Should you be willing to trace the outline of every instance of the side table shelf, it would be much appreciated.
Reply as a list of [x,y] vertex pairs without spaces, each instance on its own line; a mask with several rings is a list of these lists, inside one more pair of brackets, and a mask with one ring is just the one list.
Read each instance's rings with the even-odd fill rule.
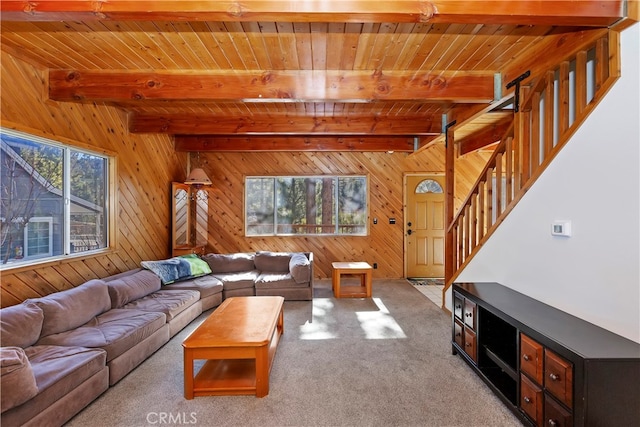
[[618,335],[496,283],[453,283],[452,352],[460,355],[524,424],[534,426],[635,425],[640,418],[640,344]]

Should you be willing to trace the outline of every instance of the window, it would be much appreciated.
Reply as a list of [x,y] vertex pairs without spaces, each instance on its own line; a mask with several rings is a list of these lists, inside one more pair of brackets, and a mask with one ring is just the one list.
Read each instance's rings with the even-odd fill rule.
[[34,261],[108,248],[108,189],[109,157],[82,150],[38,137],[0,128],[0,190],[1,194],[0,217],[0,266],[27,264]]
[[35,217],[37,218],[31,218],[24,230],[24,244],[23,253],[29,258],[36,257],[51,256],[53,253],[52,247],[53,239],[53,229],[52,225],[53,217],[45,218]]
[[415,191],[416,194],[435,193],[443,193],[443,190],[440,184],[434,180],[430,179],[425,179],[418,184]]
[[247,236],[282,235],[366,235],[368,211],[367,204],[367,178],[363,176],[301,176],[295,177],[283,176],[281,177],[246,177],[245,182],[245,228]]

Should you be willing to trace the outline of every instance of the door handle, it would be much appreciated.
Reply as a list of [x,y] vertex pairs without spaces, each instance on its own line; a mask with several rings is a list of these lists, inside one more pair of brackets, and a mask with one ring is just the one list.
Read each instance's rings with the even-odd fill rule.
[[408,229],[407,232],[408,235],[411,235],[412,234],[412,230],[410,229]]

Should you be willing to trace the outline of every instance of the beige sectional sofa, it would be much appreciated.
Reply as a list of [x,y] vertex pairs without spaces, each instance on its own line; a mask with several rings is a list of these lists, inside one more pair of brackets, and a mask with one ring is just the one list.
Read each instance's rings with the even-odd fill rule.
[[102,279],[94,279],[72,289],[25,301],[21,304],[0,310],[0,352],[1,424],[6,427],[27,425],[42,426],[59,426],[71,418],[111,386],[115,384],[204,311],[217,307],[225,297],[241,295],[281,295],[288,299],[312,299],[313,254],[264,252],[246,254],[208,255],[202,257],[211,268],[211,273],[198,277],[191,277],[164,285],[160,276],[146,269],[135,269]]

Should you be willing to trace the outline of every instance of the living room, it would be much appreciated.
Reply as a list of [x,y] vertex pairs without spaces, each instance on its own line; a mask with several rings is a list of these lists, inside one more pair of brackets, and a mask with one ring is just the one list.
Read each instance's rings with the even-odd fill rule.
[[[208,252],[228,253],[267,249],[275,251],[310,251],[317,255],[316,279],[331,278],[331,261],[356,259],[378,264],[373,276],[377,281],[404,278],[404,224],[403,175],[409,173],[442,174],[446,168],[444,144],[436,144],[416,153],[377,151],[200,152],[199,156],[175,149],[171,134],[130,132],[127,112],[106,103],[59,102],[47,99],[48,70],[15,45],[2,43],[2,127],[115,157],[117,165],[112,184],[115,217],[111,245],[106,251],[40,264],[18,266],[2,270],[2,307],[74,287],[92,278],[106,276],[138,267],[141,261],[168,258],[171,232],[170,182],[184,180],[189,162],[203,166],[213,183],[208,191],[209,205]],[[638,67],[638,24],[621,31],[621,77],[601,105],[575,135],[566,150],[553,164],[485,247],[457,278],[462,281],[497,281],[632,340],[640,343],[639,239],[638,115]],[[369,218],[378,218],[378,224],[370,223],[367,237],[249,237],[244,236],[243,188],[245,176],[319,174],[357,174],[369,177]],[[573,220],[574,234],[570,239],[553,239],[547,229],[554,220]],[[471,170],[481,171],[487,153],[476,152],[462,160]]]

